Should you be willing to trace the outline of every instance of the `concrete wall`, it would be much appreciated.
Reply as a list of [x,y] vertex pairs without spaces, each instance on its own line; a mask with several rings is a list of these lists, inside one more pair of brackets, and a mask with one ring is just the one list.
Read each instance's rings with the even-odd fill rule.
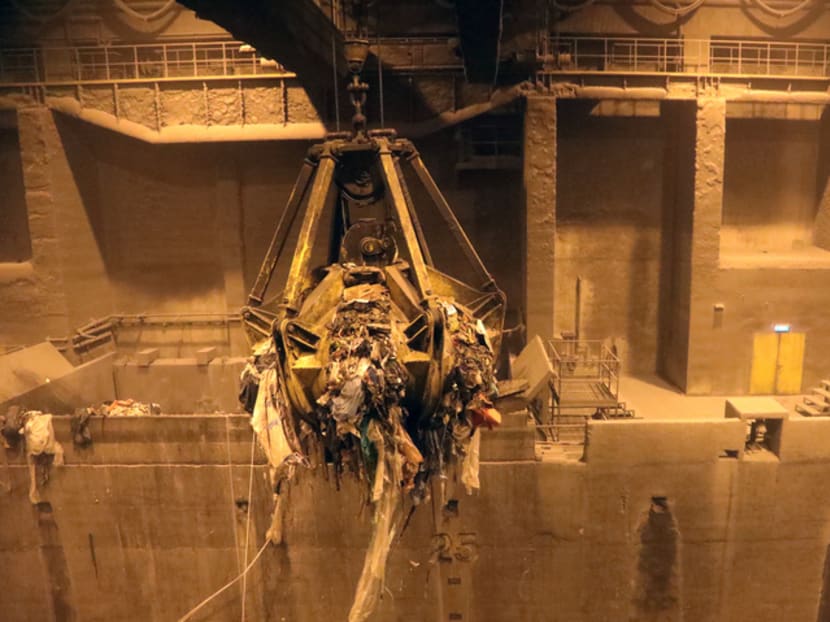
[[663,168],[663,223],[659,298],[658,372],[665,378],[679,387],[685,387],[689,348],[689,322],[690,318],[692,219],[694,204],[694,173],[695,147],[694,102],[689,102],[663,103],[662,112],[666,127]]
[[816,197],[817,164],[819,141],[817,122],[761,119],[732,119],[727,121],[723,216],[721,235],[721,251],[753,252],[757,253],[798,248],[812,244],[814,223],[817,209]]
[[591,116],[593,101],[561,102],[558,138],[556,244],[556,332],[574,329],[576,278],[582,278],[582,323],[580,337],[591,339],[613,338],[629,370],[636,372],[654,372],[657,363],[658,303],[660,284],[663,201],[663,177],[664,125],[660,117],[627,118]]
[[0,343],[36,342],[48,334],[60,336],[94,318],[114,313],[173,312],[221,312],[238,309],[244,302],[247,284],[251,284],[303,157],[305,146],[289,142],[251,147],[236,144],[153,146],[61,117],[42,108],[26,108],[19,112],[26,203],[33,253],[31,263],[0,266]]
[[[48,332],[60,336],[94,318],[116,313],[189,313],[237,311],[244,303],[305,156],[308,143],[296,141],[203,144],[151,145],[37,108],[27,109],[19,115],[27,140],[24,151],[26,178],[44,188],[26,198],[35,254],[31,263],[15,269],[25,271],[26,280],[12,276],[0,300],[0,343],[37,341]],[[520,308],[521,282],[515,278],[521,270],[520,172],[455,172],[456,145],[453,131],[443,131],[420,144],[422,154],[477,249],[506,292],[514,309]],[[217,337],[199,329],[175,330],[148,327],[123,331],[119,347],[131,349],[133,339],[145,347],[167,347],[166,356],[187,356],[197,342],[210,346]],[[424,216],[438,263],[453,274],[461,256],[435,211]],[[40,299],[49,300],[55,310],[51,325],[37,313],[22,314],[21,305],[40,306]],[[284,280],[291,257],[290,241],[273,281],[276,293]],[[39,280],[49,278],[49,286],[39,286]],[[45,202],[41,216],[36,199]],[[518,321],[518,311],[512,311],[511,321]],[[224,354],[241,354],[233,347]]]
[[0,200],[0,263],[11,262],[21,262],[31,258],[31,243],[26,212],[25,193],[20,152],[19,136],[17,130],[16,115],[10,111],[0,112],[0,186],[3,190]]
[[[374,620],[464,619],[477,622],[641,620],[815,622],[823,588],[822,575],[830,533],[827,473],[830,419],[785,421],[779,453],[728,457],[724,450],[740,450],[745,432],[740,421],[593,422],[584,462],[483,461],[481,495],[461,498],[458,518],[420,508],[390,555],[385,594]],[[67,445],[67,467],[54,469],[43,499],[51,505],[32,508],[26,499],[26,469],[12,453],[3,480],[13,485],[0,509],[0,577],[4,583],[3,620],[47,619],[55,606],[74,613],[76,620],[174,620],[235,575],[244,549],[245,517],[249,461],[247,417],[188,417],[113,420],[93,424],[93,448],[81,452],[70,447],[67,420],[57,420],[58,437]],[[248,581],[248,613],[259,620],[345,619],[368,539],[369,517],[359,512],[360,496],[355,484],[346,478],[340,491],[320,474],[303,473],[289,496],[285,546],[266,550]],[[254,469],[250,554],[260,547],[271,503],[261,466]],[[200,619],[239,618],[239,587],[215,600]],[[434,547],[450,543],[449,557]]]
[[[698,109],[695,217],[702,225],[694,227],[692,299],[690,321],[690,349],[686,390],[692,393],[739,393],[748,391],[755,332],[770,332],[774,323],[790,323],[795,331],[807,333],[804,363],[803,389],[811,387],[828,374],[826,352],[830,339],[821,322],[830,272],[824,250],[797,247],[810,240],[809,222],[815,212],[816,182],[818,127],[815,123],[792,122],[785,128],[777,122],[753,121],[754,127],[771,129],[770,137],[794,158],[782,163],[774,149],[749,148],[758,138],[748,140],[749,127],[733,120],[725,124],[725,135],[721,133],[722,119],[713,101]],[[742,252],[743,259],[731,261],[727,242],[754,243],[754,251],[769,245],[769,252]],[[780,225],[780,243],[765,234],[772,226],[754,227],[760,218]],[[717,173],[718,150],[721,143],[726,145],[725,177]],[[721,222],[734,224],[738,234],[732,236],[718,226]],[[737,136],[731,143],[728,132],[737,126]],[[787,249],[777,252],[773,244],[779,244]],[[796,234],[803,243],[792,244]]]

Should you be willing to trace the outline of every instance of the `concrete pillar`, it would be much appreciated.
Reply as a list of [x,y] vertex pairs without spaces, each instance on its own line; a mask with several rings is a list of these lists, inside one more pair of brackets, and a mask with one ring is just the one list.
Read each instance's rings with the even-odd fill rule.
[[658,370],[664,378],[681,388],[686,388],[689,344],[691,269],[692,219],[694,203],[696,119],[696,103],[692,101],[664,102],[662,106],[666,135],[664,147],[662,237],[659,308]]
[[525,256],[525,311],[528,340],[538,334],[544,341],[554,336],[554,251],[556,227],[556,157],[557,149],[556,126],[556,97],[532,95],[527,98],[525,115],[523,176],[525,195],[526,237]]
[[830,107],[826,107],[820,121],[819,146],[819,173],[817,177],[819,186],[818,191],[819,200],[814,229],[814,244],[826,250],[830,250]]
[[704,97],[698,100],[696,114],[694,194],[692,219],[689,353],[686,392],[708,394],[712,392],[714,371],[711,366],[719,356],[722,341],[719,337],[720,325],[715,319],[716,290],[719,265],[720,230],[722,219],[726,117],[726,103],[724,99]]
[[56,188],[52,172],[53,161],[58,156],[54,123],[50,112],[44,106],[19,107],[17,117],[25,201],[31,238],[32,258],[30,262],[0,265],[0,343],[27,343],[39,340],[46,336],[65,336],[68,332],[67,310],[58,227],[55,212],[55,202],[61,200],[60,188]]
[[67,312],[70,330],[79,327],[94,319],[108,315],[116,308],[108,268],[107,227],[108,215],[100,201],[98,163],[91,138],[85,125],[44,110],[44,134],[50,159],[51,191],[53,198],[55,219]]

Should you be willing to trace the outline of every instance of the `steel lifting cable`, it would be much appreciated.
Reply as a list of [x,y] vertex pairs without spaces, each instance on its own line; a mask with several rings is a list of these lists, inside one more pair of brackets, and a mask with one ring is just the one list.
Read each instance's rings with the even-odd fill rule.
[[499,69],[500,65],[501,45],[503,33],[504,0],[500,0],[499,7],[498,33],[495,63],[495,70],[494,70],[492,86],[495,88],[498,81]]
[[330,18],[333,26],[331,38],[332,59],[333,73],[333,93],[335,113],[336,129],[339,133],[340,129],[339,97],[337,85],[338,81],[337,70],[337,65],[336,44],[334,32],[337,28],[335,20],[335,3],[331,2],[331,16]]
[[650,0],[650,3],[655,7],[664,12],[677,17],[681,17],[692,13],[704,4],[705,0],[694,0],[690,3],[681,7],[673,7],[666,4],[661,0]]
[[152,21],[164,16],[172,10],[178,2],[175,0],[168,0],[163,6],[156,10],[146,14],[137,11],[131,7],[123,0],[112,0],[116,7],[126,14],[134,18],[147,22]]
[[766,12],[778,17],[787,17],[803,10],[811,4],[817,0],[804,0],[796,5],[788,9],[777,9],[771,6],[764,0],[753,0],[753,2]]
[[377,57],[379,86],[379,118],[381,128],[385,128],[384,92],[383,83],[383,69],[381,49],[382,46],[380,34],[380,4],[378,4],[377,13],[377,30],[376,34],[377,44]]

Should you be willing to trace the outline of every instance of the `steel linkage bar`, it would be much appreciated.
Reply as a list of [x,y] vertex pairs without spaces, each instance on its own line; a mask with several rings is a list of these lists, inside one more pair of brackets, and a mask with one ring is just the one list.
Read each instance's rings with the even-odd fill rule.
[[441,193],[431,175],[424,165],[418,153],[416,151],[409,160],[410,163],[430,197],[437,207],[448,228],[461,248],[470,264],[481,279],[480,287],[484,290],[492,290],[497,288],[493,277],[486,268],[447,202]]
[[409,252],[414,281],[420,295],[423,297],[432,296],[431,280],[427,271],[425,261],[414,225],[412,221],[402,185],[396,169],[394,157],[390,148],[388,139],[379,136],[376,140],[379,147],[379,157],[381,164],[381,170],[391,203],[400,224],[402,233]]
[[308,189],[309,183],[317,166],[315,162],[307,158],[304,162],[285,207],[281,215],[254,285],[248,297],[248,306],[258,306],[263,303],[265,294],[272,278],[279,258],[284,248],[287,237],[303,199]]
[[299,233],[295,254],[290,267],[283,299],[283,303],[290,312],[296,312],[302,292],[307,288],[313,244],[316,237],[325,203],[332,186],[335,166],[335,159],[331,152],[331,147],[327,143],[319,159],[301,229]]

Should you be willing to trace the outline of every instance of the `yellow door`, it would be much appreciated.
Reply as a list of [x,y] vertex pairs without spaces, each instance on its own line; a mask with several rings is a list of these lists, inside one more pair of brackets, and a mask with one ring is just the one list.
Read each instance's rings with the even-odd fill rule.
[[756,333],[754,337],[753,359],[750,383],[750,394],[795,394],[801,391],[805,337],[805,333]]
[[777,371],[776,380],[776,394],[796,394],[801,392],[803,363],[805,344],[805,333],[780,333],[779,338]]
[[778,333],[756,333],[754,337],[753,358],[750,385],[750,394],[773,394],[775,389],[778,347]]

